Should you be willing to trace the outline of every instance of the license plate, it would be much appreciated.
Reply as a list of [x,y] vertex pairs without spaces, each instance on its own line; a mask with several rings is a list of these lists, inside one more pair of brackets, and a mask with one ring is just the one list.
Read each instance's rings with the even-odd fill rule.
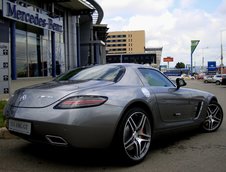
[[31,123],[22,121],[15,120],[9,119],[9,125],[8,127],[10,131],[12,131],[28,135],[32,134],[31,133]]

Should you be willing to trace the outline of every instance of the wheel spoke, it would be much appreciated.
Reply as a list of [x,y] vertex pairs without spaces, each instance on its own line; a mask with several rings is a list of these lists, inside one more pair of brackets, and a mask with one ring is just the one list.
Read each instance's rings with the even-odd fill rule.
[[126,150],[130,149],[135,143],[134,137],[133,136],[125,143],[124,144]]
[[204,124],[208,130],[211,130],[213,127],[213,122],[210,118],[206,120]]
[[148,118],[144,115],[143,115],[139,125],[138,128],[140,128],[138,132],[139,132],[139,136],[141,139],[142,137],[144,141],[145,139],[143,138],[146,138],[146,140],[150,140],[151,136],[151,135],[144,133],[145,131],[145,126],[147,119]]
[[138,158],[141,156],[141,145],[137,139],[135,142],[135,146],[136,152],[135,150],[136,154],[135,156]]
[[210,107],[208,107],[207,112],[208,116],[207,114],[206,119],[208,119],[212,114],[212,109],[211,111]]
[[[141,154],[142,154],[146,147],[147,143],[151,142],[149,140],[139,139],[138,138],[137,142],[139,146],[139,151],[137,151]],[[138,154],[137,156],[139,156]],[[143,142],[144,142],[144,143],[143,144]]]
[[143,115],[137,127],[137,131],[138,129],[143,130],[145,125],[146,119],[147,119],[145,115]]
[[137,127],[136,124],[132,118],[130,117],[128,120],[128,124],[132,130],[134,132],[135,132]]
[[213,111],[210,110],[212,116],[216,116],[217,115],[219,111],[219,107],[216,106],[213,110]]
[[218,123],[222,120],[221,119],[217,117],[213,117],[214,121]]
[[211,120],[209,120],[209,129],[211,130],[213,127],[213,121]]
[[[146,140],[150,140],[151,136],[151,135],[143,133],[139,134],[139,135],[142,139],[143,137],[144,142]],[[145,138],[146,138],[146,139],[145,140]]]

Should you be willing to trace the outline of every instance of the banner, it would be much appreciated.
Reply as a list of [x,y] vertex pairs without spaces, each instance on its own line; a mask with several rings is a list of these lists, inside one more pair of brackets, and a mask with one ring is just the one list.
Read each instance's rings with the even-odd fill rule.
[[193,54],[193,53],[200,41],[201,40],[191,40],[191,54]]
[[173,57],[165,57],[167,58],[163,58],[163,62],[173,62],[174,58],[173,60]]
[[208,61],[208,68],[207,66],[208,72],[211,71],[216,71],[217,69],[216,65],[216,61]]

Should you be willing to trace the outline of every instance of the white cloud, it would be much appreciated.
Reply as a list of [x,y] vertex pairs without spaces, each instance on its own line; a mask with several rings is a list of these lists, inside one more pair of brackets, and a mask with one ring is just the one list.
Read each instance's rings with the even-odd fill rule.
[[117,16],[111,19],[113,22],[124,22],[125,20],[125,19],[119,16]]
[[221,4],[220,4],[218,9],[219,13],[223,14],[221,15],[226,15],[226,0],[223,0]]
[[157,0],[159,1],[153,0],[126,0],[116,1],[102,0],[98,0],[99,3],[104,10],[105,16],[107,16],[107,18],[111,18],[115,16],[120,16],[129,17],[138,14],[143,14],[141,15],[148,14],[158,14],[158,13],[166,10],[172,5],[173,1],[174,0]]
[[185,9],[190,7],[194,2],[194,0],[181,0],[179,1],[180,5],[180,9],[181,8]]
[[[196,39],[200,40],[200,43],[195,51],[193,55],[196,65],[201,65],[202,60],[202,56],[205,56],[205,61],[212,60],[217,60],[218,66],[220,62],[220,30],[226,27],[225,23],[226,19],[226,0],[222,0],[221,4],[211,13],[202,9],[195,8],[194,0],[141,0],[126,0],[120,1],[98,0],[96,1],[100,4],[104,11],[104,19],[102,23],[108,24],[109,31],[136,30],[145,30],[146,38],[146,47],[163,46],[163,53],[162,57],[169,56],[173,56],[176,63],[181,61],[189,65],[190,61],[190,46],[191,40]],[[223,43],[226,49],[226,30],[223,34]],[[226,51],[223,52],[224,53],[226,58]],[[210,47],[207,49],[204,47]]]

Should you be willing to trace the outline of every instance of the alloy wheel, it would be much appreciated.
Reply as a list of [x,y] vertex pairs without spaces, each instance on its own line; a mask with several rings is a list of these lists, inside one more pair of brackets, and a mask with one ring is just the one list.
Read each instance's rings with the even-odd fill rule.
[[212,104],[211,103],[208,107],[207,111],[207,115],[205,120],[203,124],[203,129],[208,132],[211,132],[217,130],[220,126],[222,122],[223,118],[223,113],[221,107],[216,103]]
[[150,122],[146,115],[142,112],[135,112],[131,114],[127,120],[124,127],[123,139],[124,147],[126,153],[129,158],[133,160],[138,161],[144,158],[146,155],[149,149],[151,140],[151,127]]

